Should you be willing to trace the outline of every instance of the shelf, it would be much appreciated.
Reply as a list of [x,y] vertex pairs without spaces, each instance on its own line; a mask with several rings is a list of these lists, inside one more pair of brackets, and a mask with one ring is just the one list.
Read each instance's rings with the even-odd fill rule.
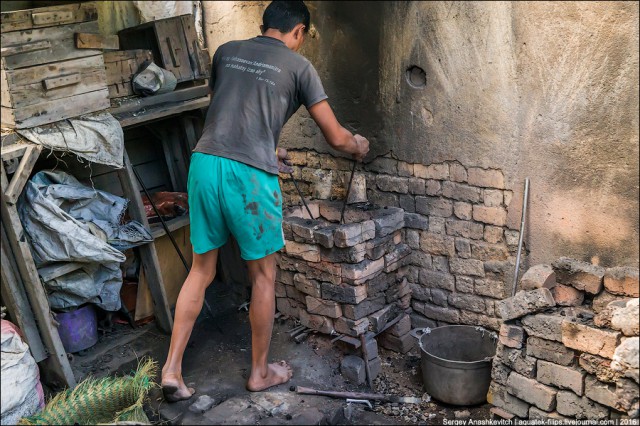
[[[176,230],[184,227],[190,224],[189,215],[187,215],[177,217],[171,220],[165,221],[169,230],[172,232]],[[161,223],[159,222],[150,225],[152,235],[154,239],[157,239],[167,234],[166,233]]]
[[207,85],[198,86],[180,90],[164,94],[146,97],[136,97],[108,110],[120,123],[123,128],[148,123],[155,120],[188,111],[207,107],[209,104],[209,89]]

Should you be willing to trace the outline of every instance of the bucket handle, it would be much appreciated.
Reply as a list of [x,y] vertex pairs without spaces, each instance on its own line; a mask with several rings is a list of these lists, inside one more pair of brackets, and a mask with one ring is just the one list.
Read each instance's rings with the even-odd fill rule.
[[417,339],[420,349],[424,351],[423,345],[422,342],[422,337],[427,334],[430,334],[432,330],[428,327],[424,327],[426,328],[416,328],[409,331],[410,335]]
[[424,327],[426,328],[417,328],[410,330],[410,334],[415,338],[419,340],[423,335],[431,333],[431,329],[428,327]]

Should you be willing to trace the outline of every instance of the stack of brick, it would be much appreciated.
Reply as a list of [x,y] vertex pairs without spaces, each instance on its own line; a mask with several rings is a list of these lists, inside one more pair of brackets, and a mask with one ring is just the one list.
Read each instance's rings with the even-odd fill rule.
[[[411,319],[413,327],[433,327],[452,324],[480,325],[498,331],[500,323],[494,304],[509,294],[519,234],[517,230],[518,221],[507,222],[508,209],[514,194],[505,187],[504,176],[500,170],[464,166],[458,162],[446,162],[427,165],[403,162],[389,157],[380,157],[362,167],[355,173],[349,201],[362,201],[367,199],[374,204],[399,208],[405,211],[404,219],[403,240],[412,250],[408,264],[399,269],[397,275],[406,278],[413,294]],[[309,151],[290,151],[298,185],[305,196],[320,199],[344,198],[350,174],[351,161]],[[288,175],[281,175],[284,201],[287,205],[299,203],[299,196]]]
[[380,345],[396,351],[407,352],[415,341],[409,336],[410,321],[408,316],[387,329],[389,322],[403,315],[410,309],[410,288],[406,278],[398,277],[397,270],[407,264],[411,250],[403,241],[404,213],[402,209],[390,207],[376,207],[368,205],[364,209],[349,205],[344,214],[344,224],[340,224],[342,202],[317,201],[309,203],[312,219],[304,208],[290,209],[283,222],[283,228],[286,244],[277,261],[278,265],[276,284],[277,309],[283,314],[297,318],[307,327],[328,334],[342,334],[353,337],[369,332],[380,335]]
[[[487,400],[496,407],[492,410],[498,416],[510,418],[563,420],[570,419],[604,420],[609,419],[638,418],[638,268],[612,268],[608,269],[562,257],[551,265],[537,265],[528,270],[520,281],[520,290],[515,296],[499,302],[496,307],[502,319],[499,342],[492,370],[492,381]],[[597,313],[593,310],[602,298],[608,298],[608,304]]]

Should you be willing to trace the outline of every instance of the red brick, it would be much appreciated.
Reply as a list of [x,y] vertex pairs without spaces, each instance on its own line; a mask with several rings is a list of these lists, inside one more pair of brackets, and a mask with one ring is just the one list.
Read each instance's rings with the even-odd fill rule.
[[570,348],[607,358],[612,359],[616,347],[620,341],[621,333],[603,330],[592,327],[569,320],[564,320],[562,324],[562,341],[564,345]]
[[637,268],[625,267],[617,267],[615,268],[610,268],[606,270],[604,278],[604,286],[612,294],[635,297],[639,297],[640,292],[639,289],[639,274]]
[[552,266],[556,274],[556,281],[561,284],[570,285],[578,289],[594,295],[599,293],[603,287],[603,278],[605,273],[605,269],[599,266],[569,258],[563,257],[553,262]]
[[340,306],[337,302],[326,300],[321,299],[310,296],[306,296],[306,301],[307,311],[311,314],[315,314],[324,316],[332,318],[337,318],[342,316],[342,311]]
[[305,310],[301,308],[300,313],[300,323],[306,327],[319,331],[326,334],[330,334],[334,328],[331,319],[323,316],[310,314]]
[[578,290],[573,287],[560,284],[557,284],[550,290],[557,305],[562,306],[580,306],[584,300],[584,292]]
[[551,265],[539,264],[528,269],[522,277],[520,281],[520,290],[532,290],[538,288],[553,288],[556,284],[556,275]]
[[286,253],[292,256],[300,258],[309,262],[320,262],[320,255],[319,248],[314,245],[299,243],[291,241],[286,241]]
[[499,337],[500,342],[504,345],[509,347],[518,349],[522,348],[523,343],[525,336],[524,329],[519,326],[503,323],[500,328]]

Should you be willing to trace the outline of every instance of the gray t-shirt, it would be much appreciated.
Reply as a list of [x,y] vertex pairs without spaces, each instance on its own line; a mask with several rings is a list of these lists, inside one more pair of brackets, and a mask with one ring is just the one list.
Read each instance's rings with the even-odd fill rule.
[[315,69],[307,59],[291,50],[281,41],[271,37],[259,36],[249,40],[228,42],[219,47],[213,57],[210,81],[213,96],[208,110],[203,133],[194,151],[220,156],[241,162],[274,174],[278,174],[276,151],[279,136],[283,126],[302,104],[307,108],[327,98],[320,79]]

